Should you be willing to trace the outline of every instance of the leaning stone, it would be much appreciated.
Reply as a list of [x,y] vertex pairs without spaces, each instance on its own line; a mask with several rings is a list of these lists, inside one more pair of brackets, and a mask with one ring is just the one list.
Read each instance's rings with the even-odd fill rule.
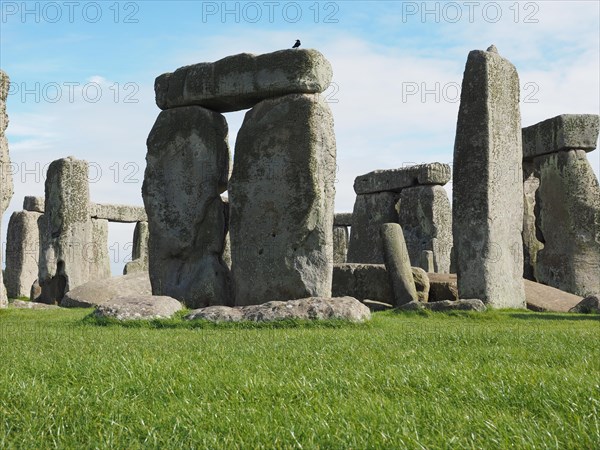
[[417,293],[417,300],[421,302],[428,302],[429,297],[430,285],[429,279],[426,272],[422,268],[416,267],[411,267],[412,274],[416,289]]
[[6,264],[5,276],[4,280],[6,287],[8,297],[12,298],[29,297],[32,283],[36,280],[38,275],[39,241],[38,220],[41,215],[40,213],[27,211],[14,211],[10,218],[7,231]]
[[92,203],[90,206],[90,217],[97,219],[105,219],[111,222],[126,223],[146,222],[148,220],[144,206],[135,206],[115,204],[104,204]]
[[150,281],[148,273],[139,272],[133,274],[115,277],[102,280],[97,280],[86,283],[75,288],[66,293],[60,304],[63,307],[71,307],[86,308],[110,303],[115,297],[122,296],[140,296],[144,297],[152,295]]
[[571,150],[551,154],[535,158],[534,162],[540,181],[536,196],[536,215],[538,237],[544,247],[538,251],[535,272],[537,281],[583,297],[600,291],[600,186],[583,150]]
[[327,297],[331,295],[333,256],[333,204],[335,193],[335,138],[331,111],[322,98],[306,95],[290,95],[263,101],[247,112],[237,137],[233,170],[228,191],[230,200],[230,233],[232,257],[232,272],[235,288],[235,305],[255,304],[280,299],[293,299],[311,296]]
[[178,311],[182,308],[181,303],[175,299],[167,296],[155,296],[147,295],[145,296],[121,296],[114,298],[108,303],[98,306],[94,313],[95,317],[102,318],[113,318],[119,320],[140,320],[163,319],[170,318]]
[[45,204],[44,206],[45,199],[44,197],[28,196],[24,196],[23,208],[24,210],[33,212],[44,213]]
[[417,185],[445,185],[451,178],[451,169],[449,165],[437,162],[394,169],[382,170],[378,170],[356,177],[354,184],[354,189],[357,194],[366,194],[380,192],[399,192],[403,189],[409,187],[413,187]]
[[352,226],[352,213],[335,213],[334,218],[334,226],[342,226],[347,227]]
[[399,306],[405,303],[418,299],[414,280],[411,269],[410,262],[403,235],[402,228],[396,223],[388,223],[381,226],[380,231],[383,251],[386,269],[391,281],[394,294],[394,305]]
[[198,318],[215,322],[236,321],[271,322],[281,320],[347,320],[353,322],[363,322],[372,318],[369,308],[354,298],[350,297],[328,298],[312,297],[287,301],[271,301],[267,303],[229,308],[225,307],[210,307],[192,311],[185,319],[192,320]]
[[383,260],[382,245],[379,230],[380,226],[385,223],[398,223],[398,214],[397,205],[399,194],[392,192],[381,192],[372,194],[357,195],[355,200],[350,238],[348,250],[347,261],[351,263],[378,264],[382,264]]
[[441,186],[418,186],[402,190],[398,206],[399,214],[399,224],[401,225],[412,265],[419,266],[423,251],[428,250],[433,251],[433,258],[434,272],[443,273],[450,273],[450,254],[452,246],[452,211],[446,190]]
[[575,306],[569,310],[569,312],[576,313],[589,313],[600,314],[600,295],[596,294],[597,295],[592,295],[585,298]]
[[560,290],[543,284],[528,280],[524,280],[525,291],[526,295],[527,309],[539,312],[567,312],[581,301],[582,297],[566,292]]
[[523,158],[528,159],[555,152],[569,150],[582,150],[589,152],[595,150],[599,132],[600,115],[592,114],[563,114],[522,129]]
[[30,301],[15,300],[9,304],[9,307],[15,309],[37,309],[35,310],[44,309],[57,309],[60,307],[56,305],[52,305]]
[[227,188],[230,158],[227,140],[228,129],[224,117],[220,114],[198,106],[191,106],[167,110],[160,113],[149,135],[147,142],[148,152],[146,158],[147,164],[142,191],[149,224],[149,271],[154,295],[168,295],[181,301],[190,308],[221,304],[230,304],[232,298],[229,271],[222,259],[226,228],[225,207],[219,194]]
[[332,69],[330,64],[320,52],[311,49],[301,50],[282,50],[267,54],[257,55],[244,53],[227,57],[213,63],[203,63],[182,67],[171,73],[166,73],[158,77],[155,82],[156,104],[162,109],[194,105],[202,106],[217,112],[228,112],[251,108],[262,101],[291,94],[303,94],[320,93],[326,90],[332,78]]
[[338,264],[345,263],[346,261],[349,235],[347,226],[334,226],[333,231],[333,263]]
[[497,53],[476,50],[469,53],[463,80],[454,151],[453,206],[453,239],[457,257],[458,287],[460,296],[466,298],[479,298],[491,307],[500,308],[525,308],[525,296],[522,276],[523,268],[522,238],[523,214],[522,152],[519,100],[519,79],[515,67]]

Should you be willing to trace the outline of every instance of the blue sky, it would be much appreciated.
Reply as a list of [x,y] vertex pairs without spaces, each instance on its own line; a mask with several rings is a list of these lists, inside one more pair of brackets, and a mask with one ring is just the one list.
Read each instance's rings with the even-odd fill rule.
[[[9,74],[13,85],[8,101],[10,154],[15,168],[15,195],[3,219],[3,241],[11,212],[22,208],[23,195],[43,195],[44,166],[56,159],[71,155],[91,162],[91,200],[142,205],[141,186],[145,164],[145,140],[159,111],[154,102],[153,83],[156,76],[188,64],[219,59],[240,52],[263,53],[290,47],[298,37],[306,48],[317,48],[332,62],[334,84],[325,94],[334,114],[338,156],[336,211],[351,211],[354,201],[353,178],[372,170],[435,161],[451,163],[458,106],[458,92],[468,51],[494,45],[516,66],[520,76],[522,125],[526,126],[562,113],[600,113],[600,3],[596,1],[488,2],[344,2],[289,2],[285,1],[247,2],[142,1],[138,2],[26,2],[0,1],[0,67]],[[114,272],[121,272],[134,226],[111,224],[109,238]],[[227,114],[232,149],[244,112]],[[597,175],[600,167],[600,150],[587,155]]]

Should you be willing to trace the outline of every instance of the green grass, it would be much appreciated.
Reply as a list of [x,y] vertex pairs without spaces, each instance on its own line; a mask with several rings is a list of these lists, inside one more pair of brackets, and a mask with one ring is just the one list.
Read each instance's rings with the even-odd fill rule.
[[521,448],[592,449],[600,447],[600,322],[598,316],[494,311],[482,314],[378,313],[368,325],[351,325],[296,322],[257,326],[190,324],[177,319],[122,325],[86,318],[91,310],[0,310],[0,448],[341,448]]

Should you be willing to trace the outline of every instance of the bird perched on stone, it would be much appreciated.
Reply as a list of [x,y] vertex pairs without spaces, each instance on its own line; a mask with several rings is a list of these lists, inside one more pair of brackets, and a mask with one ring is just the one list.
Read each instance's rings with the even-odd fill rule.
[[488,47],[486,51],[491,52],[498,53],[498,51],[495,45],[492,44],[492,45]]
[[301,43],[299,39],[298,38],[292,48],[295,49],[299,47],[300,47]]

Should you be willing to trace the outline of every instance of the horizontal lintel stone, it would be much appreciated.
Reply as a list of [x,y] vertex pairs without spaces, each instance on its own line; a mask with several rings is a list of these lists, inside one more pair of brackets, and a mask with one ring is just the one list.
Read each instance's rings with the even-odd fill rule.
[[90,217],[97,219],[105,219],[111,222],[132,223],[148,221],[144,206],[136,206],[113,204],[108,204],[90,203]]
[[394,169],[382,170],[376,170],[366,174],[356,177],[354,184],[354,189],[357,194],[364,194],[380,192],[399,192],[405,188],[420,185],[445,185],[451,178],[451,170],[450,165],[442,163],[435,162],[431,163]]

